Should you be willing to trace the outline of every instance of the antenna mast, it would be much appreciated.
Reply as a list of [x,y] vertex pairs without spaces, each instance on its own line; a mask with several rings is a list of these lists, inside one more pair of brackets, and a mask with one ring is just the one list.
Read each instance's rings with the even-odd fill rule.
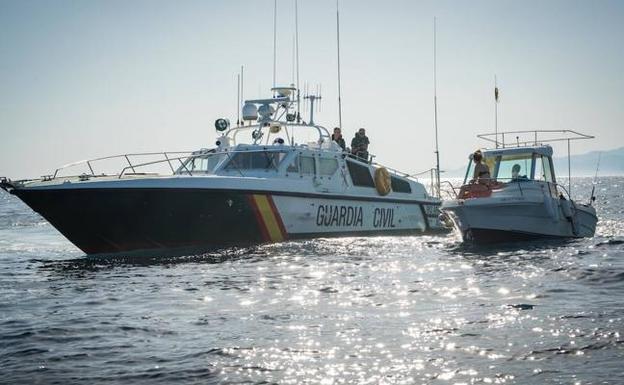
[[438,134],[438,125],[437,102],[437,51],[436,42],[437,38],[436,33],[436,19],[434,16],[434,82],[434,116],[435,138],[436,169],[436,189],[435,193],[439,199],[440,197],[440,159],[439,155]]
[[339,122],[339,126],[342,130],[342,120],[341,97],[341,82],[340,59],[340,39],[339,16],[339,0],[336,0],[336,14],[337,46],[337,64],[338,86],[338,106]]
[[300,91],[299,87],[300,83],[299,76],[299,44],[298,21],[298,0],[295,0],[295,35],[296,67],[296,77],[297,99],[297,123],[300,123]]
[[274,34],[273,39],[273,88],[277,87],[276,86],[276,41],[277,19],[277,0],[274,0],[274,26],[273,30]]
[[499,93],[497,85],[497,79],[496,75],[494,75],[495,85],[495,145],[497,149],[499,146],[498,142],[497,125],[497,109]]
[[241,73],[237,74],[237,122],[236,120],[237,127],[240,126],[240,116],[241,100],[240,95]]

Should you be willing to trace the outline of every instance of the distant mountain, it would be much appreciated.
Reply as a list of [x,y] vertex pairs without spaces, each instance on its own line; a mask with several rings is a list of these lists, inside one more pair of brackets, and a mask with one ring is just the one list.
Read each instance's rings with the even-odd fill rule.
[[[572,172],[572,176],[594,176],[598,160],[600,153],[600,164],[598,172],[598,176],[603,176],[624,175],[624,147],[606,151],[594,151],[583,154],[572,155],[570,159]],[[554,158],[555,172],[557,176],[564,177],[568,175],[568,163],[567,156]],[[444,171],[442,178],[455,178],[464,177],[465,171],[465,165],[460,168],[452,169]]]
[[[598,176],[624,175],[624,147],[607,151],[593,151],[588,153],[570,156],[572,176],[595,176],[598,159],[600,156],[600,163],[598,172]],[[567,176],[568,172],[568,165],[567,156],[554,158],[555,168],[555,172],[560,176]]]

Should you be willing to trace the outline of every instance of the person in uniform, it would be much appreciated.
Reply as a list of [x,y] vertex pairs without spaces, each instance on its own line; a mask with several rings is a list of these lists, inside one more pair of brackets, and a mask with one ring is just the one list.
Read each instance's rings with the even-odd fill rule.
[[344,138],[342,137],[341,130],[339,127],[335,127],[332,134],[331,139],[337,143],[342,149],[344,151],[346,151],[346,144]]
[[370,142],[368,137],[366,136],[364,128],[360,128],[352,140],[351,144],[351,148],[352,154],[364,161],[368,163],[369,155],[368,150],[368,146]]

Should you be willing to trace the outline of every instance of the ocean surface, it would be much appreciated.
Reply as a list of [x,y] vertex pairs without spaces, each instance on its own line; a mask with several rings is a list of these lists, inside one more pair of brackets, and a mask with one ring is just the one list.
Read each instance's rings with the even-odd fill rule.
[[[596,205],[600,219],[595,239],[525,243],[483,248],[462,246],[455,234],[442,237],[362,237],[291,242],[184,257],[95,259],[86,257],[51,226],[14,197],[0,191],[0,384],[533,384],[624,384],[624,178],[599,178]],[[574,195],[588,200],[591,179],[573,179]]]

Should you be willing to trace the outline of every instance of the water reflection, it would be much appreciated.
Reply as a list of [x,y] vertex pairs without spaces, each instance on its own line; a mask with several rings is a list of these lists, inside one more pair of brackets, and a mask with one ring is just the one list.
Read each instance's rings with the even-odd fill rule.
[[47,242],[55,237],[39,227],[11,244],[11,252],[0,251],[4,261],[0,271],[3,347],[0,357],[8,382],[42,382],[223,383],[338,384],[349,383],[376,384],[599,383],[612,381],[619,373],[623,357],[624,278],[622,202],[618,206],[600,207],[599,235],[595,239],[526,243],[486,248],[460,246],[455,237],[390,237],[326,239],[291,242],[182,257],[101,259],[83,258],[65,243]]

